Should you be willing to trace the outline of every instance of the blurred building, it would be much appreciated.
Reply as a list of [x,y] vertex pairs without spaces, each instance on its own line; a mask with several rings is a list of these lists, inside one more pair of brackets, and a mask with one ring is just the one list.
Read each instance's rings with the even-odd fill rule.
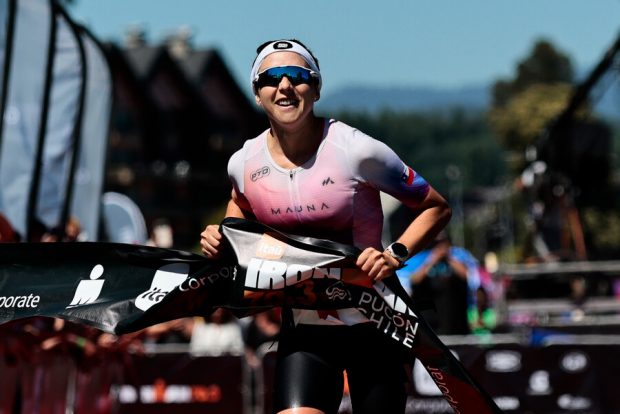
[[256,109],[234,80],[217,50],[211,49],[194,49],[191,43],[191,34],[183,29],[162,44],[149,46],[142,31],[138,28],[130,31],[123,45],[107,44],[106,48],[114,79],[115,89],[107,169],[106,191],[115,191],[128,195],[140,208],[149,227],[157,219],[166,218],[174,230],[175,248],[186,248],[194,246],[209,214],[222,207],[231,194],[226,172],[227,159],[248,139],[256,135],[267,127],[267,120]]

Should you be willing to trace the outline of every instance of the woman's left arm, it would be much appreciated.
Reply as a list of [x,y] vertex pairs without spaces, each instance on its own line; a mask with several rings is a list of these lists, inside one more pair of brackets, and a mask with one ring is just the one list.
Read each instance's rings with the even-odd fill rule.
[[448,223],[451,217],[452,212],[446,200],[435,190],[431,187],[427,195],[416,210],[418,213],[397,241],[403,244],[408,248],[410,257],[424,249],[430,242],[434,240],[439,233]]
[[[435,190],[431,187],[425,197],[415,208],[416,216],[396,242],[404,244],[409,253],[409,257],[424,249],[449,222],[452,212],[446,200]],[[359,268],[368,273],[369,277],[375,280],[380,280],[391,275],[403,264],[386,251],[380,251],[371,247],[365,249],[360,255],[356,263]]]

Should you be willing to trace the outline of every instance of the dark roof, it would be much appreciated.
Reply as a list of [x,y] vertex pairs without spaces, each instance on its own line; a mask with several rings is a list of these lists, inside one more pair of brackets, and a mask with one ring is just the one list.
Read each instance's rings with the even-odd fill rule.
[[205,49],[201,50],[192,50],[181,57],[171,56],[177,63],[190,83],[196,86],[208,108],[220,117],[235,122],[248,122],[248,113],[257,116],[255,109],[231,74],[229,69],[218,51],[214,49]]
[[191,82],[200,83],[202,80],[202,76],[205,70],[214,59],[220,59],[217,51],[213,49],[207,49],[203,50],[191,51],[184,57],[176,59],[186,75]]
[[161,46],[144,46],[144,47],[125,49],[124,54],[129,64],[133,69],[137,77],[141,79],[147,78],[159,59],[166,53],[167,53],[165,47]]

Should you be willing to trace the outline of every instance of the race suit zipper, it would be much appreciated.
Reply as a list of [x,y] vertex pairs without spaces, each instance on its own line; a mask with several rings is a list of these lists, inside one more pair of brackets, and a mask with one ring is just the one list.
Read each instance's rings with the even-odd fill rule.
[[302,210],[300,200],[297,182],[296,179],[296,170],[289,170],[289,177],[290,179],[289,183],[291,202],[292,203],[291,208],[297,219],[299,222],[301,219],[300,214]]

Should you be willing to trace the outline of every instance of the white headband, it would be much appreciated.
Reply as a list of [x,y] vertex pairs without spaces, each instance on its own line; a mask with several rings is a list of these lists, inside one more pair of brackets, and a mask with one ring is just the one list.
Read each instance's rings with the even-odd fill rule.
[[309,51],[304,47],[296,42],[285,40],[279,40],[271,43],[262,49],[256,58],[253,64],[250,77],[250,82],[252,87],[258,73],[259,68],[266,57],[273,53],[282,52],[292,52],[296,53],[302,57],[313,71],[318,74],[318,83],[317,87],[320,92],[322,82],[319,67]]

